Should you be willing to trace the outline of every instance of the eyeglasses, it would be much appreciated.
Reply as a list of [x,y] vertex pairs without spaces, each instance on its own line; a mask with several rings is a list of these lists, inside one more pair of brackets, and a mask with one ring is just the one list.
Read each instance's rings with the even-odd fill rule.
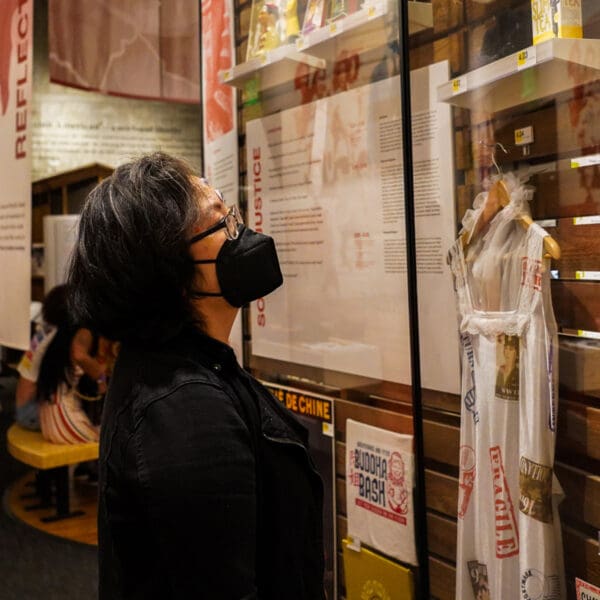
[[196,235],[189,240],[189,244],[192,244],[201,240],[221,229],[225,229],[227,239],[234,240],[238,238],[240,229],[243,224],[243,220],[236,206],[230,206],[227,214],[215,224],[204,231]]

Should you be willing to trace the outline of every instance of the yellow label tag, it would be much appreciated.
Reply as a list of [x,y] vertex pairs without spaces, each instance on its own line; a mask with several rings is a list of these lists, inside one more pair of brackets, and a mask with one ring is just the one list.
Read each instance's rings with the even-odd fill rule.
[[223,71],[223,80],[225,81],[229,81],[231,78],[232,77],[231,70],[227,70]]
[[521,70],[532,66],[536,64],[536,60],[537,54],[535,47],[530,47],[517,52],[517,70]]
[[333,437],[333,427],[331,423],[323,422],[322,425],[322,433],[327,436],[329,437]]
[[577,161],[573,160],[571,162],[571,168],[574,169],[575,169],[580,167],[580,165]]
[[330,34],[335,34],[337,31],[337,24],[334,22],[333,22],[329,24],[329,30]]
[[369,6],[368,9],[367,14],[368,18],[373,18],[376,14],[376,7],[374,6]]
[[459,78],[457,78],[452,81],[452,90],[455,94],[460,92],[461,90],[461,79]]

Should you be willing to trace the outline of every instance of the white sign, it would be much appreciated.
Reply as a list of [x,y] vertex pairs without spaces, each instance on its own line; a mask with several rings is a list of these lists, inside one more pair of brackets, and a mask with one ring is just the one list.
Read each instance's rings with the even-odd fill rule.
[[31,124],[33,45],[33,0],[22,0],[18,2],[3,2],[0,17],[0,117],[0,240],[0,344],[21,349],[29,348],[31,284]]
[[[247,161],[250,226],[275,237],[285,284],[273,294],[251,305],[253,354],[410,385],[410,368],[401,118],[398,77],[389,78],[247,123]],[[449,77],[446,62],[413,73],[413,135],[418,278],[421,321],[423,387],[459,393],[459,366],[455,306],[451,277],[445,262],[445,253],[455,238],[450,107],[437,103],[434,92]]]
[[43,223],[44,229],[44,255],[45,287],[46,293],[57,285],[64,284],[67,278],[67,270],[71,255],[76,242],[79,215],[49,215],[44,217]]
[[348,534],[355,539],[405,563],[417,565],[414,531],[413,487],[414,471],[413,436],[400,434],[347,419],[346,424],[346,483]]

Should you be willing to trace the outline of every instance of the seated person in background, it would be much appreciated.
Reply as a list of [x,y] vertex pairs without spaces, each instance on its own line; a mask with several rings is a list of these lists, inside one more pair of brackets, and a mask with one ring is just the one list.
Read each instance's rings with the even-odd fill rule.
[[15,419],[18,424],[28,429],[35,430],[40,430],[39,415],[39,405],[37,401],[37,381],[41,362],[48,346],[54,337],[57,329],[57,324],[62,317],[65,302],[63,286],[57,286],[50,291],[44,300],[42,311],[42,322],[36,323],[29,349],[23,355],[17,368],[19,375],[16,389],[15,408]]
[[[84,371],[78,381],[78,385],[74,390],[75,395],[83,401],[82,405],[86,413],[94,425],[100,425],[105,393],[118,354],[119,346],[118,342],[114,342],[87,329],[78,329],[72,345],[72,360],[81,367]],[[89,364],[90,359],[95,360],[104,368],[104,374],[97,379],[85,373],[85,364]]]
[[56,296],[54,323],[56,329],[52,339],[48,344],[41,360],[37,382],[37,399],[39,403],[39,416],[42,434],[49,442],[68,444],[97,441],[99,431],[86,414],[82,406],[82,400],[76,391],[80,379],[84,373],[96,382],[99,396],[103,396],[106,390],[106,367],[92,356],[93,334],[87,329],[78,328],[71,324],[67,308],[67,296],[69,292],[67,286],[59,286],[50,292]]

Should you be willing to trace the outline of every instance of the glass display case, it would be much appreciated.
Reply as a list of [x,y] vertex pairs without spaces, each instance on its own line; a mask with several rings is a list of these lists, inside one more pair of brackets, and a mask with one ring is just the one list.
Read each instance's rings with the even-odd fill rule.
[[[405,597],[460,598],[562,598],[575,598],[575,578],[600,585],[598,478],[599,471],[600,269],[598,262],[600,131],[600,7],[590,0],[566,2],[535,0],[470,0],[394,1],[255,0],[224,5],[232,37],[228,61],[222,51],[218,79],[231,98],[233,162],[224,162],[220,141],[205,147],[206,161],[215,161],[212,180],[237,196],[249,225],[275,237],[285,282],[282,288],[243,311],[243,362],[290,408],[313,423],[312,439],[327,489],[326,524],[329,532],[327,585],[329,597],[356,597],[356,578],[344,577],[345,555],[363,550],[408,571]],[[526,198],[516,218],[511,240],[540,236],[540,258],[510,251],[522,271],[516,285],[545,287],[557,321],[553,329],[549,300],[543,300],[544,358],[533,364],[524,328],[517,334],[487,334],[493,380],[492,393],[490,404],[509,403],[519,435],[528,440],[523,411],[540,404],[525,390],[528,380],[543,380],[549,400],[532,418],[551,432],[549,445],[556,443],[556,460],[547,466],[530,455],[512,465],[491,441],[482,464],[465,441],[465,418],[477,427],[488,414],[478,408],[464,379],[481,366],[457,316],[456,290],[461,287],[446,260],[462,229],[483,241],[518,187]],[[498,545],[501,491],[508,494],[515,539],[525,540],[533,508],[555,500],[564,491],[560,512],[564,549],[555,553],[565,564],[565,584],[518,559],[507,582],[497,583],[499,567],[466,553],[457,542],[473,492],[486,470],[489,480],[488,535]],[[510,181],[507,197],[475,232],[470,219],[498,188]],[[521,360],[520,383],[511,386],[508,374],[500,388],[496,378],[510,370],[509,357],[514,348]],[[490,421],[491,440],[506,424]],[[382,583],[381,597],[402,597]],[[358,521],[378,517],[366,534]],[[504,272],[491,270],[491,281],[503,282]],[[543,543],[561,549],[560,536]],[[393,504],[403,492],[410,502]]]

